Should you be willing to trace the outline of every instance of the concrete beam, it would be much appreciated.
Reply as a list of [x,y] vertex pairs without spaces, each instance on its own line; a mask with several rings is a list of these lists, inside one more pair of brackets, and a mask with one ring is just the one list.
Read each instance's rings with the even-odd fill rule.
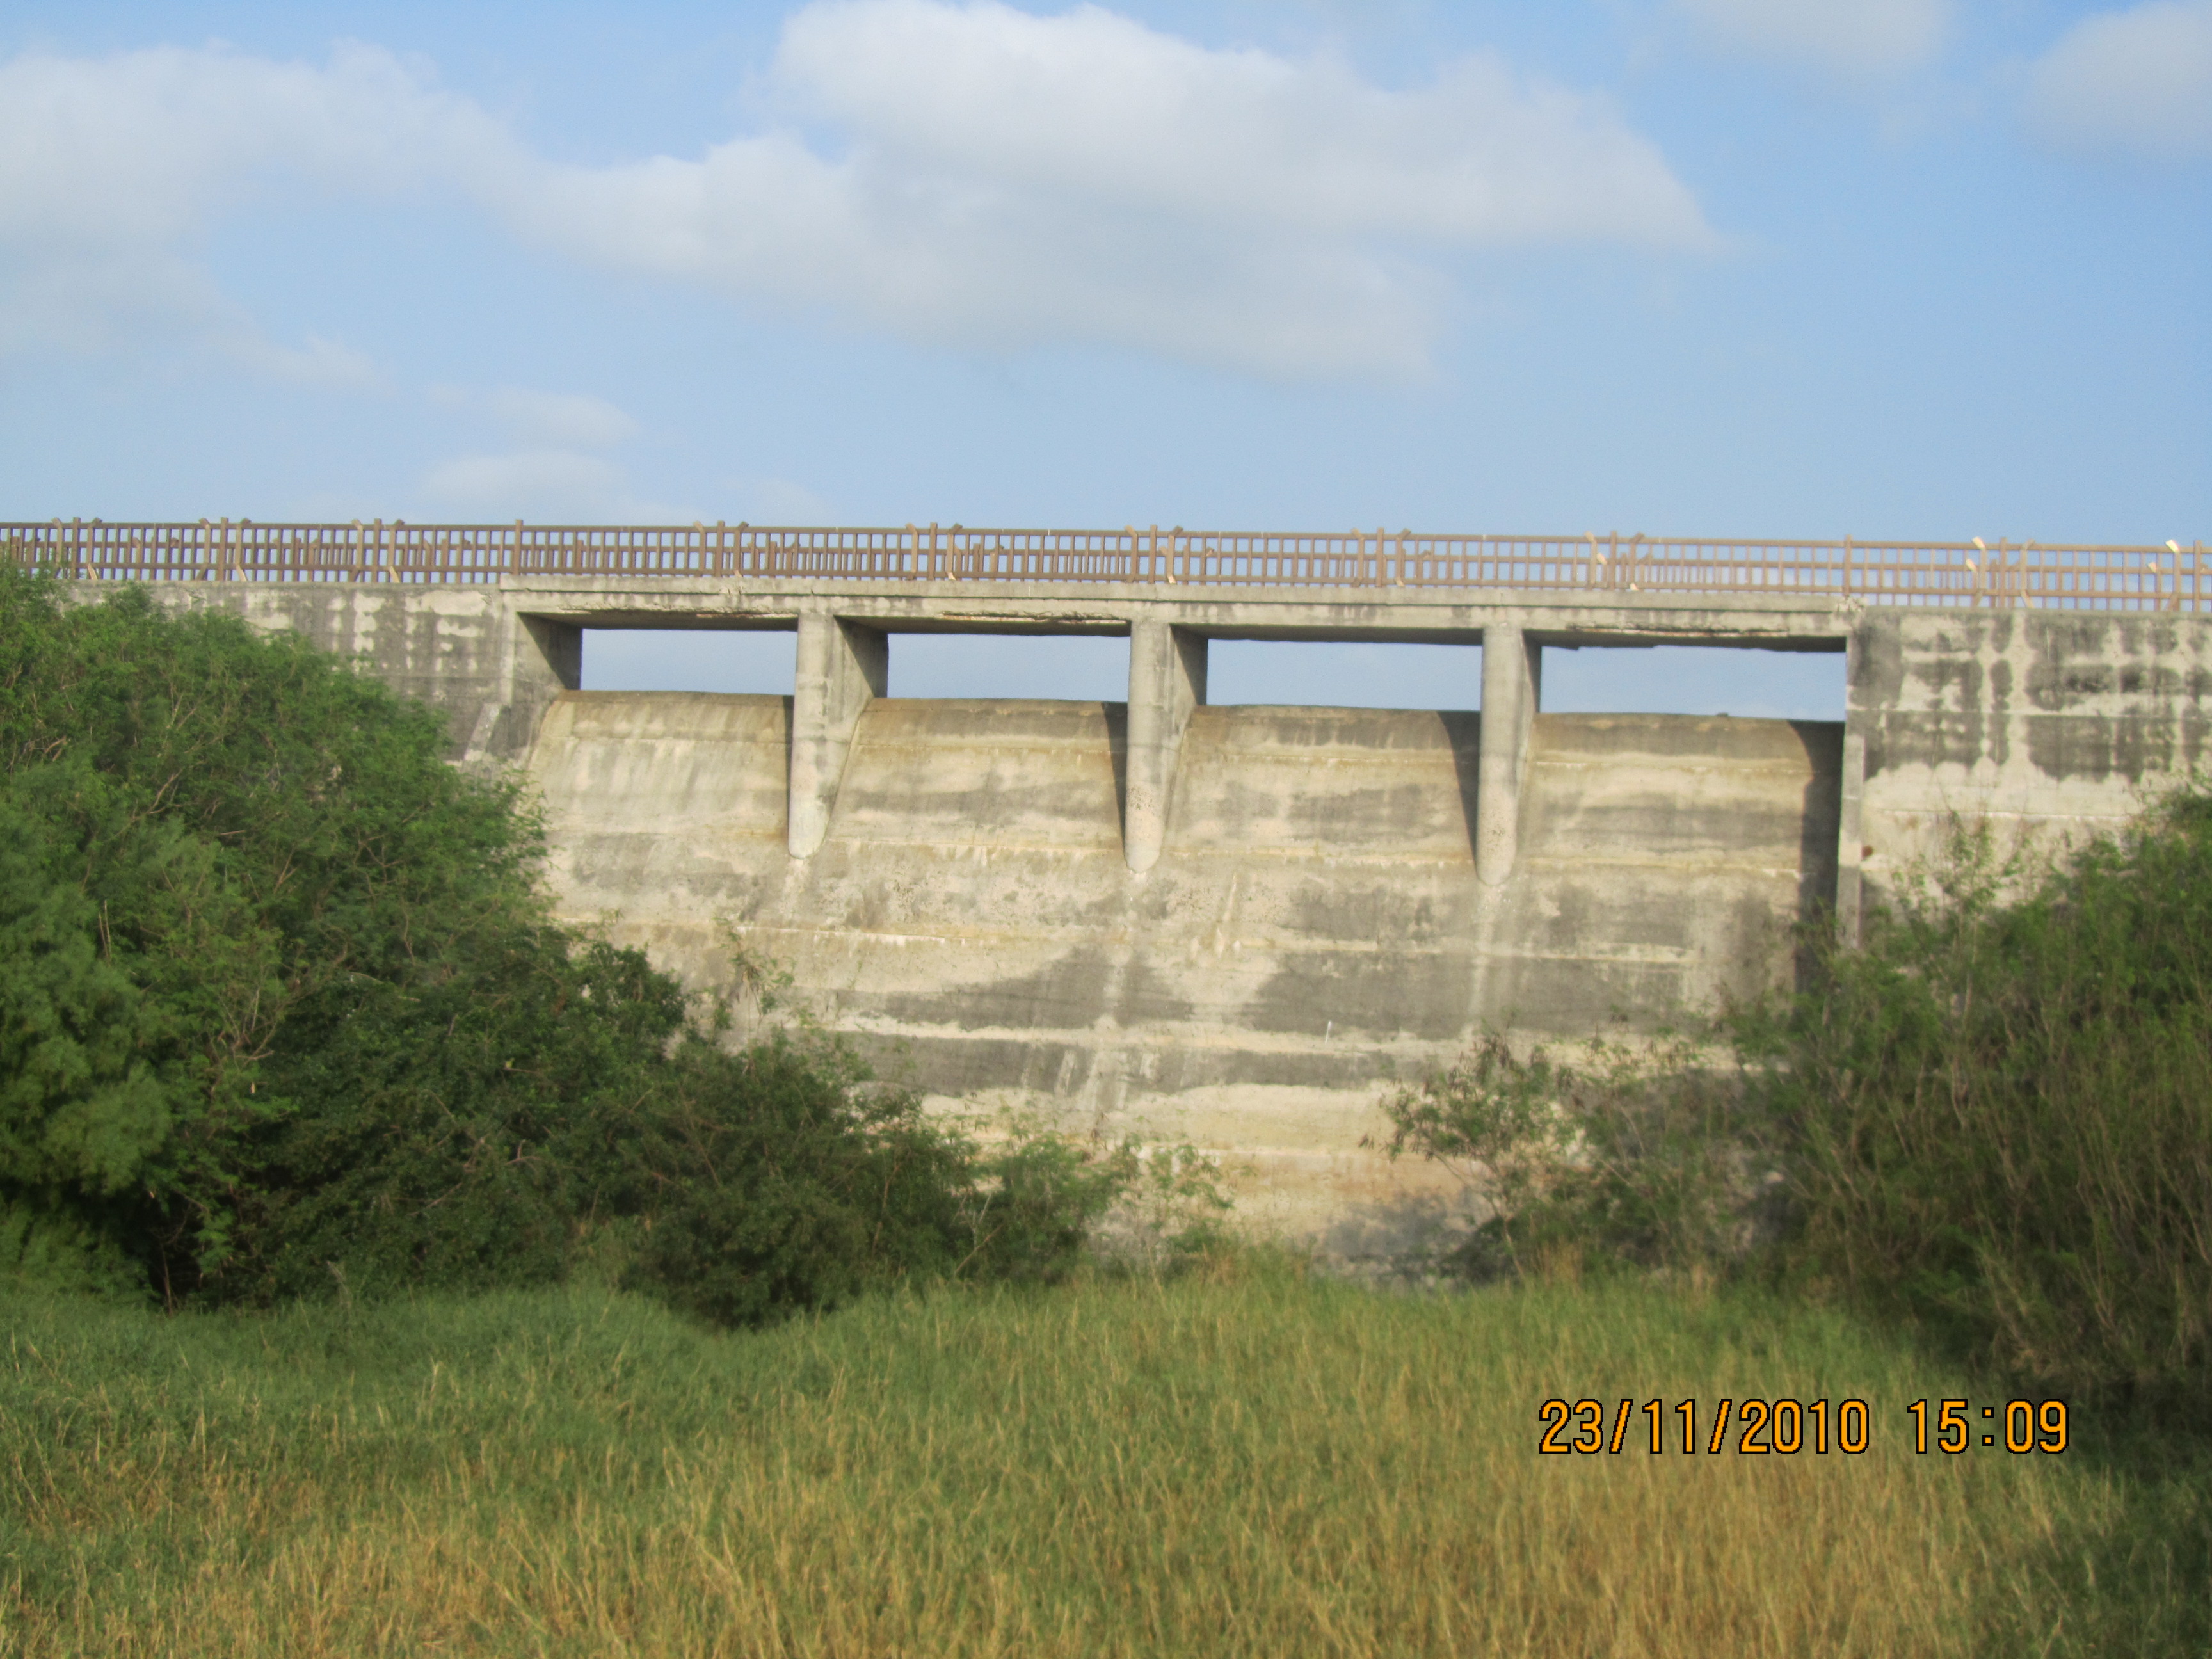
[[1492,623],[1483,631],[1483,682],[1475,834],[1478,878],[1486,886],[1502,886],[1510,874],[1516,857],[1521,785],[1526,774],[1529,734],[1540,700],[1540,647],[1530,644],[1517,624]]
[[1122,633],[1133,616],[1152,616],[1211,638],[1474,643],[1492,623],[1511,623],[1545,644],[1685,644],[1840,651],[1853,624],[1836,594],[1645,594],[1601,590],[1418,587],[1282,588],[1232,586],[916,580],[836,580],[802,576],[748,579],[742,589],[668,577],[502,577],[500,589],[526,610],[586,626],[788,626],[794,615],[817,607],[892,633],[923,629],[1007,633]]
[[1206,702],[1207,645],[1204,638],[1160,620],[1139,620],[1132,624],[1130,637],[1130,677],[1125,766],[1124,848],[1128,869],[1141,873],[1155,863],[1163,850],[1182,740],[1194,709]]
[[882,631],[843,620],[824,611],[805,611],[798,617],[795,687],[792,720],[787,846],[792,857],[806,858],[819,847],[829,826],[860,714],[872,698],[884,695],[887,683],[888,641]]

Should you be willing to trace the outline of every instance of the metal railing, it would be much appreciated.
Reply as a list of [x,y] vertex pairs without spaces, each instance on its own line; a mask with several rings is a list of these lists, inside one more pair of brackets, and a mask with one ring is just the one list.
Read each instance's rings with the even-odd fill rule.
[[918,526],[882,529],[772,528],[721,524],[664,526],[256,523],[247,520],[149,524],[77,520],[0,524],[0,554],[84,580],[230,580],[462,584],[536,575],[893,581],[896,580],[1514,589],[1823,596],[1874,604],[2149,611],[2212,611],[2203,547],[2056,545],[2007,543],[1796,542],[1583,535],[1580,538],[1420,534],[1404,532],[1289,533],[1170,530],[1072,531]]

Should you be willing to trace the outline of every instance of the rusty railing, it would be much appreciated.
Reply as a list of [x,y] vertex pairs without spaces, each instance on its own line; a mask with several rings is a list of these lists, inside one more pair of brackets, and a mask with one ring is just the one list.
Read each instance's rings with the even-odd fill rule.
[[861,582],[931,580],[1024,583],[1110,583],[1266,586],[1392,586],[1832,596],[1874,604],[2149,611],[2212,610],[2203,545],[2121,546],[1834,541],[1764,541],[1586,535],[1579,538],[1373,533],[1016,530],[909,526],[893,529],[770,528],[720,524],[663,526],[256,523],[246,520],[150,524],[76,520],[0,524],[0,549],[13,560],[83,580],[475,583],[530,575],[811,580]]

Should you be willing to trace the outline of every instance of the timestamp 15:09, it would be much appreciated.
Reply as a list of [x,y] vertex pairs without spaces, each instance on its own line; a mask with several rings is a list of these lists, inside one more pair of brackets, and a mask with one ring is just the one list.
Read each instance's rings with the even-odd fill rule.
[[[1700,1402],[1621,1400],[1611,1408],[1599,1400],[1553,1398],[1539,1407],[1544,1430],[1538,1449],[1547,1455],[1622,1453],[1634,1438],[1655,1455],[1670,1449],[1712,1455],[1863,1454],[1871,1443],[1871,1411],[1865,1400],[1721,1399],[1701,1409]],[[2018,1454],[2063,1452],[2069,1443],[2066,1402],[2016,1400],[1978,1408],[1987,1428],[1978,1433],[1966,1400],[1923,1400],[1905,1408],[1915,1423],[1915,1451],[1960,1455],[1976,1443]]]

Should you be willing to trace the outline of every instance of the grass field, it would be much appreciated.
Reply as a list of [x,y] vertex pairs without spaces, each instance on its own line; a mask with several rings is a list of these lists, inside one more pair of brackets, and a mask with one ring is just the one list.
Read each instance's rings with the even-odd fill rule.
[[[81,1303],[0,1304],[0,1651],[47,1654],[1333,1654],[1782,1655],[2202,1651],[2208,1635],[2203,1510],[2191,1448],[2127,1460],[2079,1417],[2063,1456],[1914,1455],[1908,1400],[1991,1395],[1829,1312],[1638,1285],[1556,1285],[1437,1297],[1385,1297],[1249,1261],[1210,1278],[884,1301],[762,1334],[708,1334],[632,1298],[582,1291],[177,1319]],[[1723,1396],[1869,1401],[1872,1446],[1863,1456],[1650,1455],[1638,1417],[1620,1455],[1539,1456],[1539,1403],[1549,1396],[1714,1401]]]

